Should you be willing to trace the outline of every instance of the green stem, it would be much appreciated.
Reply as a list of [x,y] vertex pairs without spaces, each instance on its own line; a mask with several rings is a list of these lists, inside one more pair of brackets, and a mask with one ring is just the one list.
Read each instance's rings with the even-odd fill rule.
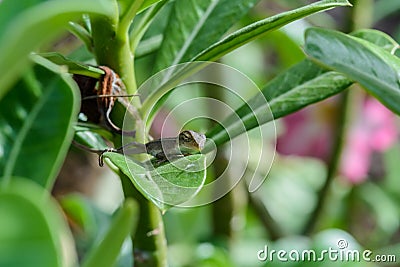
[[324,185],[318,193],[318,199],[317,204],[307,222],[303,232],[305,234],[309,234],[313,231],[323,212],[324,207],[326,202],[328,198],[328,194],[332,183],[335,176],[340,162],[342,151],[344,145],[346,130],[346,125],[348,110],[348,105],[349,91],[345,90],[340,97],[340,102],[338,106],[339,113],[338,118],[336,122],[336,130],[334,134],[333,150],[330,161],[328,165],[328,169],[326,179]]
[[[114,21],[107,19],[97,19],[92,21],[92,30],[94,50],[98,64],[102,65],[106,65],[113,69],[117,73],[118,73],[125,85],[128,94],[132,94],[136,93],[137,87],[134,73],[134,68],[133,55],[130,50],[127,34],[122,35],[117,35],[117,29],[118,25]],[[138,109],[140,105],[138,101],[136,105]]]
[[132,191],[132,183],[128,177],[122,174],[120,177],[124,191],[125,198],[133,198],[139,203],[140,217],[136,230],[133,234],[133,242],[134,250],[135,266],[145,266],[160,267],[167,266],[167,247],[163,222],[161,214],[158,208],[144,197],[140,192],[133,188]]
[[[135,251],[135,266],[158,266],[162,267],[167,265],[166,249],[166,240],[163,226],[163,222],[160,211],[138,191],[124,174],[119,173],[125,197],[132,197],[138,201],[140,212],[140,216],[137,229],[132,235]],[[114,18],[96,18],[92,20],[92,26],[93,48],[98,64],[108,66],[118,73],[125,85],[128,94],[134,94],[137,90],[136,82],[134,73],[134,62],[132,53],[130,49],[128,33],[127,32],[128,25],[122,25],[123,30],[119,28],[118,15]],[[143,132],[138,130],[135,138],[137,142],[145,143],[147,138]],[[140,109],[141,104],[139,98],[133,98],[132,104],[136,109]],[[121,143],[121,138],[119,137],[115,140],[114,145]],[[130,13],[125,15],[125,23],[132,20],[128,19]],[[139,130],[141,122],[138,122],[136,126]]]
[[276,221],[275,221],[267,208],[258,196],[255,194],[247,191],[248,195],[249,202],[249,206],[253,209],[256,215],[257,216],[264,227],[267,233],[268,233],[271,240],[277,240],[283,237],[284,235],[283,231]]

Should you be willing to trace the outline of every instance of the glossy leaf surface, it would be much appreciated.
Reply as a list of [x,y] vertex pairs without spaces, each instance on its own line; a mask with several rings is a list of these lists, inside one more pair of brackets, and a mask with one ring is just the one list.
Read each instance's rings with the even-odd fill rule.
[[76,120],[79,108],[77,87],[70,77],[56,71],[58,66],[50,64],[46,67],[41,65],[35,65],[0,102],[0,145],[1,149],[0,172],[4,177],[1,182],[6,185],[13,176],[28,177],[44,187],[49,188],[53,185],[54,180],[68,150],[73,134],[73,124]]

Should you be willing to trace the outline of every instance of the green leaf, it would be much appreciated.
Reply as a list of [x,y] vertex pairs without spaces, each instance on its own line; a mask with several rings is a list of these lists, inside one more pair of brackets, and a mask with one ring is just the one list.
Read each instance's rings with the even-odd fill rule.
[[145,0],[142,4],[138,12],[139,13],[144,10],[151,6],[152,5],[161,1],[163,0]]
[[0,232],[0,266],[14,267],[27,266],[56,267],[60,267],[75,266],[77,261],[72,237],[68,227],[63,220],[62,214],[55,203],[50,197],[46,191],[30,181],[24,179],[13,177],[12,181],[7,187],[0,190]]
[[169,66],[188,61],[200,52],[219,40],[224,33],[254,6],[260,0],[249,0],[245,1],[239,0],[176,0],[174,4],[173,9],[167,28],[164,33],[164,39],[158,55],[155,68],[155,72],[159,71]]
[[[308,105],[325,99],[342,91],[353,83],[344,76],[335,72],[326,72],[317,65],[309,60],[304,60],[279,75],[269,82],[261,91],[262,95],[258,94],[249,100],[241,107],[219,124],[207,132],[207,137],[212,139],[218,145],[222,144],[242,133],[260,125],[279,118],[294,112]],[[266,116],[262,114],[270,114],[272,112],[272,116]],[[225,129],[220,125],[229,125]]]
[[48,52],[46,53],[41,53],[37,55],[41,57],[42,57],[54,63],[55,64],[62,66],[66,66],[68,68],[68,72],[74,74],[79,74],[91,77],[98,79],[103,75],[104,75],[104,71],[102,69],[98,68],[85,64],[72,60],[66,57],[59,53],[55,52]]
[[138,209],[136,204],[132,199],[127,199],[121,209],[117,213],[104,237],[102,238],[100,243],[90,251],[88,256],[84,260],[82,267],[105,267],[114,266],[120,253],[122,246],[125,240],[129,235],[133,228],[133,225],[135,225],[138,218]]
[[77,18],[81,15],[86,13],[111,17],[116,16],[115,12],[110,6],[111,0],[100,0],[96,1],[88,0],[74,0],[64,1],[60,0],[48,1],[27,1],[31,5],[26,5],[26,1],[3,0],[0,4],[0,35],[7,38],[0,38],[0,53],[2,56],[0,63],[0,69],[2,84],[0,91],[0,100],[17,79],[26,68],[29,62],[27,58],[28,54],[34,50],[40,45],[50,40],[66,28],[69,21]]
[[[154,4],[163,0],[144,0],[137,12],[138,13],[142,12],[143,11]],[[121,10],[120,13],[125,13],[128,6],[131,6],[134,1],[138,1],[136,0],[118,0],[120,7]]]
[[360,38],[370,42],[384,49],[392,54],[394,54],[397,49],[399,49],[399,44],[390,36],[383,32],[377,30],[371,29],[362,29],[364,30],[359,30],[351,33],[352,36]]
[[167,74],[163,74],[164,81],[168,77],[168,81],[161,86],[153,85],[153,94],[148,96],[146,95],[142,95],[142,99],[144,99],[142,109],[144,114],[150,114],[148,123],[152,119],[154,114],[165,99],[158,102],[156,107],[150,109],[153,105],[153,99],[164,92],[167,88],[176,83],[176,81],[206,66],[206,61],[214,61],[235,49],[257,38],[270,31],[276,30],[276,29],[296,20],[317,12],[333,8],[339,6],[346,6],[350,5],[348,1],[344,0],[339,0],[335,1],[329,0],[323,0],[305,7],[282,13],[257,22],[243,28],[229,35],[219,42],[215,43],[193,58],[191,61],[204,61],[204,63],[199,63],[195,65],[188,64],[186,67],[172,67],[167,70]]
[[270,31],[275,30],[289,23],[315,13],[325,10],[340,6],[350,6],[350,3],[346,0],[323,0],[301,8],[282,13],[256,22],[236,31],[203,51],[191,60],[194,61],[214,61],[237,48],[255,39],[260,37]]
[[[75,133],[74,140],[78,143],[93,149],[102,150],[108,148],[107,144],[106,143],[100,134],[97,133],[90,130],[82,130],[78,128]],[[112,137],[111,134],[110,137]]]
[[53,185],[56,175],[64,159],[73,136],[73,124],[76,120],[79,109],[79,95],[77,86],[67,74],[59,72],[56,65],[46,64],[50,66],[35,65],[0,102],[0,145],[1,149],[0,172],[3,176],[2,182],[5,186],[13,176],[19,176],[28,177],[44,187],[49,188]]
[[152,202],[164,212],[171,207],[185,202],[189,200],[197,194],[203,185],[206,177],[205,157],[202,155],[193,155],[182,158],[166,164],[154,169],[149,170],[123,155],[115,153],[104,153],[104,158],[108,158],[115,165],[126,175],[127,175],[135,186],[146,198]]
[[322,29],[309,29],[306,33],[306,39],[305,50],[307,54],[320,64],[328,68],[342,73],[351,79],[361,84],[367,91],[373,95],[387,107],[397,114],[400,114],[400,59],[382,48],[364,40],[341,33],[330,30]]
[[[247,105],[241,107],[223,122],[208,131],[207,137],[212,138],[217,145],[223,144],[235,136],[269,121],[273,119],[278,119],[296,111],[306,106],[325,99],[342,91],[351,85],[351,81],[343,75],[336,72],[328,72],[309,60],[304,60],[276,77],[267,84],[261,91],[269,105],[258,95],[247,101]],[[396,46],[394,41],[387,35],[378,31],[372,30],[360,30],[353,34],[383,47],[387,50],[392,50]],[[267,109],[271,110],[273,117],[263,116],[268,120],[256,120],[263,117],[258,114],[271,112]],[[225,130],[221,125],[230,125]],[[242,120],[236,119],[238,115]]]
[[151,37],[140,42],[136,50],[135,51],[135,57],[136,59],[147,56],[148,55],[158,50],[161,46],[162,41],[163,37],[162,35],[158,35]]

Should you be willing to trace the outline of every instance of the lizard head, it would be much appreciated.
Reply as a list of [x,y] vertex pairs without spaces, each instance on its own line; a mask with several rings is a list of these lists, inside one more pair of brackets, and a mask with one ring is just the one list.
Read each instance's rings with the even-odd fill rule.
[[204,145],[206,140],[206,136],[203,134],[199,133],[189,130],[184,130],[186,131],[182,131],[179,135],[179,147],[195,151],[201,151],[204,147]]

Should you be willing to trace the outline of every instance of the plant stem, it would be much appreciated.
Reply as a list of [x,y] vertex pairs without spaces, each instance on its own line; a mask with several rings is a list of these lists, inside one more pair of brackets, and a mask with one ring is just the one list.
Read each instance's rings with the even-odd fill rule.
[[261,200],[255,193],[251,193],[247,191],[248,195],[249,202],[249,206],[253,209],[256,215],[257,216],[264,227],[269,236],[272,241],[278,240],[278,239],[283,237],[285,235],[284,234],[281,228],[273,218],[267,208]]
[[[133,197],[139,203],[140,215],[137,230],[132,234],[132,238],[135,250],[135,266],[153,266],[162,267],[167,265],[166,248],[166,242],[162,217],[160,211],[135,188],[129,178],[123,174],[119,173],[125,197]],[[129,26],[123,24],[124,30],[119,29],[118,16],[114,18],[96,18],[92,20],[92,26],[93,48],[98,64],[107,66],[113,69],[121,78],[125,85],[128,94],[134,94],[137,90],[136,80],[135,79],[133,54],[130,49],[130,44],[128,34],[128,30]],[[145,143],[147,138],[143,132],[138,130],[135,138],[137,142]],[[131,103],[136,109],[140,109],[141,105],[139,98],[133,98]],[[122,137],[117,137],[114,142],[114,145],[120,145]],[[132,18],[130,13],[125,15],[129,17],[129,22]],[[140,127],[141,122],[137,122],[136,128]],[[124,17],[126,21],[128,17]]]
[[328,194],[332,183],[337,171],[340,162],[342,149],[344,145],[346,130],[346,124],[348,111],[348,107],[349,91],[347,90],[340,95],[340,98],[338,108],[339,112],[336,124],[334,135],[333,149],[330,160],[328,166],[327,174],[325,182],[322,188],[318,193],[318,199],[317,204],[310,217],[303,231],[304,234],[310,234],[314,229],[321,216],[326,202],[328,198]]
[[161,214],[158,208],[144,197],[140,192],[133,188],[132,183],[128,177],[122,174],[120,176],[125,198],[133,197],[139,204],[140,218],[136,230],[133,234],[134,257],[135,261],[135,266],[161,266],[159,267],[167,266],[167,247],[163,222]]
[[[128,39],[128,35],[118,36],[116,30],[116,26],[112,26],[112,20],[99,19],[92,21],[92,30],[94,50],[97,61],[101,66],[103,64],[108,66],[114,70],[121,78],[125,85],[128,94],[132,94],[136,93],[137,87],[134,72],[134,67],[133,56],[130,50]],[[136,108],[139,108],[140,104],[135,102]]]

